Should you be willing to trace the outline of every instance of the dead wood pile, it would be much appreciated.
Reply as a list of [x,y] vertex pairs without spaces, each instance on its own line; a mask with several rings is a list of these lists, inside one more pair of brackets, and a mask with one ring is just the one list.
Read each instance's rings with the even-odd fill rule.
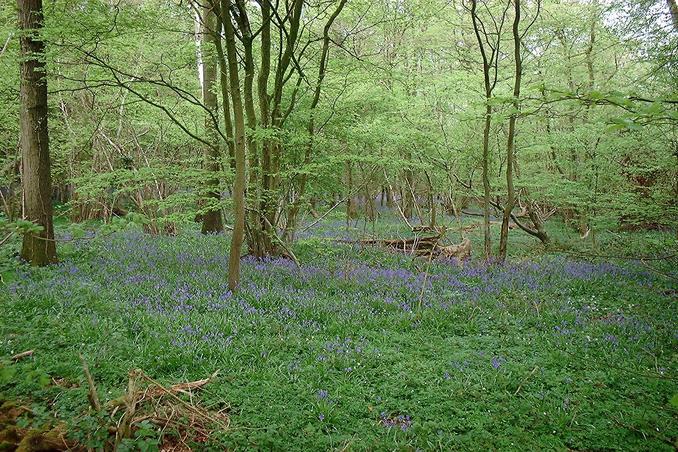
[[[215,432],[223,432],[229,429],[228,406],[215,410],[202,407],[194,394],[213,381],[218,372],[205,379],[164,386],[138,369],[130,371],[126,391],[121,397],[102,403],[99,399],[99,392],[87,365],[83,358],[83,366],[89,404],[100,424],[98,431],[105,432],[103,436],[97,435],[97,440],[89,437],[97,432],[87,431],[85,440],[72,438],[78,427],[61,422],[29,427],[20,426],[20,418],[31,418],[35,416],[30,407],[0,400],[0,450],[15,450],[23,452],[46,451],[79,451],[94,450],[83,443],[94,440],[99,443],[96,450],[111,451],[138,449],[139,434],[152,436],[151,440],[158,440],[157,447],[164,451],[181,451],[202,450],[202,445],[208,446]],[[68,383],[61,379],[52,378],[54,385],[67,389],[78,388],[78,383]],[[32,356],[31,350],[11,357],[15,361]]]
[[162,450],[182,451],[191,449],[190,443],[204,443],[208,441],[213,430],[226,431],[229,427],[229,419],[226,408],[219,411],[210,411],[200,406],[193,398],[193,392],[202,388],[216,377],[217,371],[208,378],[196,381],[181,383],[166,387],[149,377],[142,371],[138,369],[130,372],[127,391],[123,397],[109,401],[105,407],[111,411],[110,417],[117,420],[115,428],[110,430],[115,433],[114,450],[125,438],[132,438],[136,429],[145,421],[154,424],[163,431],[169,430],[175,433],[171,436],[162,437]]
[[359,242],[364,245],[379,246],[393,250],[421,257],[440,258],[453,258],[461,260],[471,256],[471,242],[467,237],[458,244],[444,245],[443,240],[445,230],[441,228],[435,229],[418,227],[413,229],[414,237],[393,239],[364,239]]

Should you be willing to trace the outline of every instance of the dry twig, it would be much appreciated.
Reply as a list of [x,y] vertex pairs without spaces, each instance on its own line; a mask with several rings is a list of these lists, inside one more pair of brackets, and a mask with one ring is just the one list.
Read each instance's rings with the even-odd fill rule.
[[83,366],[83,371],[85,375],[88,385],[88,399],[92,408],[99,412],[100,412],[102,408],[99,400],[94,381],[90,372],[87,364],[82,355],[80,354],[79,356]]
[[16,362],[24,358],[32,356],[34,352],[34,350],[28,350],[23,352],[22,352],[15,355],[11,357],[11,360],[15,362]]

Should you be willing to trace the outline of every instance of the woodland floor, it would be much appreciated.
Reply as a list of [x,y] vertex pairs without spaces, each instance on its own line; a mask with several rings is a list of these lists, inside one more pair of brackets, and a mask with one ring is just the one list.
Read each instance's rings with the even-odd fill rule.
[[[400,254],[338,242],[333,239],[372,233],[393,237],[402,227],[395,221],[346,229],[344,220],[334,218],[303,234],[294,249],[303,265],[299,269],[289,260],[244,260],[241,291],[232,295],[226,287],[229,236],[204,236],[188,230],[175,237],[151,237],[134,230],[61,245],[62,264],[7,277],[0,289],[0,397],[26,407],[13,413],[11,423],[21,430],[61,425],[65,436],[81,445],[99,446],[111,438],[105,426],[115,424],[123,410],[95,415],[89,407],[80,354],[88,364],[102,403],[125,394],[129,371],[136,368],[165,385],[203,379],[220,370],[214,379],[184,400],[228,417],[229,428],[214,428],[209,437],[188,434],[174,423],[163,430],[164,444],[192,444],[195,449],[356,450],[539,450],[675,450],[678,438],[677,273],[670,261],[599,260],[539,250],[538,244],[518,231],[512,231],[512,258],[505,266],[487,266],[473,259],[462,266],[449,262],[426,263]],[[623,244],[626,254],[652,254],[651,242],[662,248],[666,238],[628,234],[599,236],[600,249],[614,255]],[[135,439],[122,442],[135,449],[157,447],[159,433],[151,422],[134,425]],[[11,449],[9,403],[0,412],[6,446]],[[33,355],[12,363],[11,355],[33,349]],[[559,229],[555,231],[563,247],[572,250]],[[471,232],[477,256],[479,229]]]

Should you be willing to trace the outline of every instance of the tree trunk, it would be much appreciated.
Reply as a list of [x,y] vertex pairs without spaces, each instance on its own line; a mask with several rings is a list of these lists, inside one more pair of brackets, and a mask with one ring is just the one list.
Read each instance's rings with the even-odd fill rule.
[[515,194],[513,180],[513,169],[515,165],[515,133],[519,104],[522,73],[521,44],[521,38],[519,27],[521,16],[521,11],[520,0],[514,0],[514,20],[512,29],[514,44],[515,75],[512,106],[514,110],[509,119],[509,126],[507,142],[507,163],[506,170],[507,192],[507,202],[503,214],[500,237],[499,254],[499,259],[502,263],[506,258],[508,241],[510,216],[515,203]]
[[[257,81],[257,87],[259,107],[259,119],[261,128],[268,129],[271,124],[268,86],[271,69],[271,4],[265,0],[261,5],[262,24],[261,31],[260,66]],[[273,226],[276,222],[275,210],[271,206],[276,204],[271,202],[271,196],[273,192],[269,190],[272,186],[272,161],[271,156],[273,140],[264,140],[261,146],[260,173],[259,189],[262,195],[259,200],[260,210],[258,221],[264,231],[269,235],[268,240],[265,244],[269,249],[264,251],[271,253],[275,251],[271,239],[277,232]]]
[[352,166],[351,162],[347,161],[345,166],[346,168],[346,184],[347,188],[346,209],[347,222],[357,217],[357,214],[355,205],[355,201],[352,194],[353,188],[353,181]]
[[[278,59],[274,76],[273,90],[270,96],[271,104],[266,107],[270,109],[270,126],[278,132],[282,128],[284,120],[288,113],[283,111],[282,107],[284,87],[288,80],[287,71],[294,58],[294,53],[299,35],[303,7],[305,2],[301,0],[293,0],[287,4],[289,27],[284,39],[284,50],[282,46],[283,39],[280,35],[281,47],[278,51]],[[276,140],[269,140],[264,147],[264,156],[261,160],[265,160],[262,172],[264,176],[263,193],[262,214],[268,219],[267,224],[273,234],[277,234],[274,227],[276,225],[278,204],[274,201],[279,197],[280,171],[283,147],[281,143]],[[293,106],[298,84],[289,106],[290,111]],[[299,82],[303,81],[301,76]]]
[[527,207],[528,215],[533,224],[535,228],[536,233],[531,235],[536,236],[540,240],[544,246],[548,246],[550,242],[550,239],[546,232],[544,228],[543,223],[539,215],[535,210],[533,205],[531,201],[527,203]]
[[[248,134],[246,138],[249,167],[249,180],[247,194],[249,205],[260,207],[251,209],[248,216],[248,234],[247,239],[248,253],[259,258],[269,255],[275,254],[272,238],[276,231],[267,225],[275,223],[273,218],[266,218],[268,194],[266,191],[262,192],[261,176],[258,144],[252,135]],[[236,18],[241,38],[244,61],[243,95],[247,130],[254,131],[258,128],[254,100],[254,78],[255,74],[254,51],[254,40],[244,0],[237,0],[238,14]]]
[[52,193],[47,118],[47,81],[45,76],[44,43],[39,34],[43,24],[42,0],[18,0],[19,24],[22,31],[21,37],[20,90],[21,111],[20,116],[22,163],[22,175],[24,206],[24,218],[42,227],[42,231],[35,233],[24,234],[21,257],[32,265],[43,266],[57,261],[56,246],[54,238],[51,197]]
[[386,197],[386,207],[390,209],[392,209],[394,205],[393,198],[393,193],[389,185],[385,187]]
[[235,143],[229,96],[228,65],[221,40],[221,31],[223,26],[221,20],[218,20],[218,25],[214,32],[213,40],[217,54],[220,80],[220,90],[222,105],[222,112],[225,131],[227,140],[226,145],[228,153],[228,159],[230,168],[235,172]]
[[[404,214],[408,219],[412,218],[414,214],[413,212],[417,201],[414,197],[414,178],[413,171],[408,168],[404,170],[404,185],[403,190],[403,210]],[[409,154],[405,156],[409,162],[411,156]]]
[[203,66],[202,95],[204,107],[209,111],[205,118],[205,128],[208,140],[211,146],[205,146],[203,167],[211,174],[206,182],[208,210],[202,215],[202,226],[201,230],[203,234],[224,232],[220,203],[221,197],[219,187],[220,155],[219,146],[219,137],[214,118],[218,117],[218,110],[217,99],[215,90],[217,65],[215,50],[216,17],[212,8],[208,6],[202,8],[202,21],[200,33]]
[[364,206],[364,210],[366,218],[373,222],[376,218],[376,209],[374,199],[371,193],[367,184],[366,183],[363,190],[365,202]]
[[496,71],[494,84],[490,80],[490,73],[492,65],[498,65],[498,59],[496,47],[492,52],[489,59],[486,52],[484,41],[480,35],[480,30],[482,23],[479,25],[480,20],[476,14],[477,4],[477,0],[472,0],[471,7],[471,13],[474,31],[481,53],[483,64],[484,85],[486,101],[486,106],[483,137],[482,152],[482,171],[483,193],[483,222],[484,250],[485,258],[489,259],[492,253],[491,246],[490,214],[491,192],[489,177],[489,143],[491,127],[492,113],[492,107],[489,101],[491,100],[494,87],[496,83]]
[[231,18],[230,10],[231,0],[222,0],[220,10],[221,19],[225,33],[226,51],[228,60],[229,86],[234,115],[235,135],[235,178],[233,192],[234,223],[229,257],[228,280],[228,286],[231,291],[235,290],[239,284],[240,278],[240,260],[244,236],[245,222],[245,200],[246,178],[245,122],[243,106],[240,91],[240,83],[238,71],[238,61],[236,51],[236,40]]
[[489,104],[486,107],[485,120],[483,136],[482,163],[483,200],[483,222],[484,250],[485,258],[488,259],[491,257],[491,242],[490,219],[490,213],[491,191],[489,179],[489,138],[491,126],[492,108]]

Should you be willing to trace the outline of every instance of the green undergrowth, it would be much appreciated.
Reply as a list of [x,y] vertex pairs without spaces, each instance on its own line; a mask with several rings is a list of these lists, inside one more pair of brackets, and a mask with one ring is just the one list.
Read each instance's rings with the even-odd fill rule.
[[[93,447],[102,446],[101,421],[89,407],[80,354],[87,361],[103,402],[124,395],[129,370],[138,369],[166,385],[206,378],[219,368],[217,377],[191,398],[207,410],[228,410],[230,429],[213,431],[208,441],[194,444],[195,449],[340,450],[675,450],[678,432],[676,401],[678,371],[675,296],[677,287],[669,264],[653,263],[655,271],[632,260],[587,259],[548,250],[528,259],[540,245],[513,232],[514,255],[505,267],[480,263],[424,262],[386,251],[337,241],[330,233],[301,237],[295,249],[303,267],[286,260],[244,260],[241,290],[232,295],[226,287],[229,236],[204,236],[188,230],[175,237],[149,237],[133,228],[92,239],[67,243],[60,265],[32,270],[23,268],[0,289],[3,316],[0,320],[0,395],[28,406],[32,413],[21,418],[27,429],[65,424],[69,439]],[[146,425],[138,431],[138,444],[152,450],[160,445],[157,427]],[[644,249],[650,255],[672,240],[656,234],[657,249]],[[8,357],[32,349],[33,355],[13,363]],[[560,250],[593,251],[589,248],[560,246]],[[394,230],[383,227],[382,236],[392,235]]]

